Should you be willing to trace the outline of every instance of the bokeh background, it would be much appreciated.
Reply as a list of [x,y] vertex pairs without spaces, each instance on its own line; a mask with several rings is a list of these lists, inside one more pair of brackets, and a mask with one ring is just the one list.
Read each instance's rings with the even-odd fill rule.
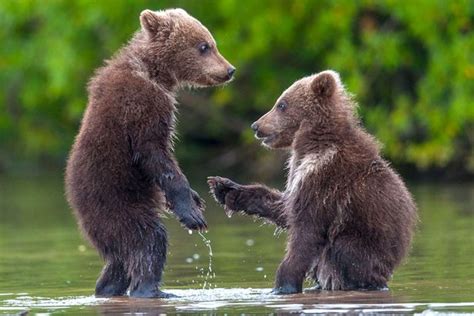
[[384,144],[383,153],[407,178],[436,177],[464,179],[474,175],[474,2],[469,0],[449,1],[418,0],[414,1],[258,1],[251,0],[195,1],[6,1],[0,3],[0,173],[28,173],[48,170],[62,170],[87,102],[86,85],[93,71],[125,43],[139,27],[138,15],[144,8],[159,9],[180,6],[204,23],[215,36],[221,53],[238,68],[235,81],[223,88],[184,92],[180,94],[180,119],[177,155],[185,171],[196,169],[204,174],[223,172],[230,175],[246,171],[262,181],[281,176],[285,154],[266,151],[254,139],[249,125],[270,108],[283,90],[300,77],[329,68],[340,72],[343,81],[359,102],[359,113],[365,125]]

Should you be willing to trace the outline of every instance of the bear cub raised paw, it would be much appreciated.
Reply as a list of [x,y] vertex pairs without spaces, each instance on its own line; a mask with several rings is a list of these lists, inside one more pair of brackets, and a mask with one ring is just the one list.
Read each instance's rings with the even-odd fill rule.
[[273,294],[288,294],[301,292],[305,276],[313,279],[317,284],[316,288],[327,290],[385,289],[394,269],[407,254],[417,218],[415,204],[402,179],[381,156],[376,140],[363,129],[355,113],[356,105],[344,88],[337,73],[333,71],[324,71],[297,81],[281,95],[272,109],[252,125],[255,135],[266,147],[291,150],[286,188],[283,192],[259,184],[251,185],[241,185],[223,177],[209,177],[208,182],[215,199],[229,212],[239,212],[263,218],[288,231],[287,249],[286,254],[278,269]]
[[159,213],[170,209],[185,227],[196,230],[205,230],[207,225],[202,213],[204,204],[181,171],[173,154],[173,136],[175,128],[176,94],[179,88],[185,86],[214,86],[230,81],[235,70],[220,54],[211,33],[197,20],[180,8],[162,11],[144,10],[140,16],[141,28],[126,45],[95,74],[88,87],[89,99],[80,130],[71,151],[66,170],[66,193],[82,231],[106,262],[96,285],[95,294],[104,297],[125,295],[128,289],[131,297],[170,297],[159,289],[167,252],[167,235]]

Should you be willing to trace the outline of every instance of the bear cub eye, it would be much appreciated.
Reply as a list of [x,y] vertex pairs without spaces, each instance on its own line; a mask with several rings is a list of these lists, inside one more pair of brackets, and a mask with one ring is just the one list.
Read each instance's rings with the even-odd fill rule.
[[286,102],[282,101],[281,102],[277,104],[277,109],[280,111],[284,111],[287,107],[288,106]]
[[198,49],[201,54],[203,54],[207,53],[210,49],[210,45],[206,42],[199,44]]

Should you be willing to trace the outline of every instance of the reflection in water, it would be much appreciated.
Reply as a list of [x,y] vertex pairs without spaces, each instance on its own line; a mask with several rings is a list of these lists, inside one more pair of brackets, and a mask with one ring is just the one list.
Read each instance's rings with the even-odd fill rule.
[[[205,235],[189,234],[172,218],[164,220],[170,234],[170,251],[164,277],[164,290],[182,296],[176,299],[162,300],[142,300],[126,298],[97,299],[92,296],[96,278],[102,267],[102,263],[97,254],[80,236],[73,218],[62,194],[62,176],[27,179],[0,179],[0,313],[19,313],[28,309],[32,312],[97,314],[142,313],[151,315],[176,312],[223,313],[296,313],[359,312],[409,313],[431,311],[474,312],[474,245],[474,184],[452,185],[416,185],[411,187],[420,209],[420,222],[414,245],[407,263],[396,270],[388,292],[314,292],[290,296],[275,296],[269,294],[277,267],[284,253],[285,233],[274,236],[274,227],[243,216],[235,216],[230,219],[208,198],[206,216],[211,230]],[[199,195],[206,197],[205,181]],[[212,249],[207,241],[212,241]]]
[[21,296],[13,300],[8,300],[4,302],[6,306],[3,310],[18,311],[28,308],[35,310],[39,308],[60,312],[78,306],[86,307],[91,305],[101,314],[118,314],[141,313],[148,315],[159,315],[165,313],[180,311],[187,312],[219,311],[221,312],[247,310],[280,314],[293,313],[345,313],[349,312],[392,313],[411,313],[429,310],[434,311],[448,310],[453,311],[462,311],[469,308],[474,308],[474,303],[403,303],[401,298],[393,295],[390,291],[360,292],[332,292],[326,291],[286,296],[277,296],[270,294],[270,289],[224,289],[220,288],[209,290],[176,290],[170,291],[180,297],[166,300],[156,299],[134,299],[125,297],[121,298],[101,299],[90,297],[76,297],[49,299],[37,297]]

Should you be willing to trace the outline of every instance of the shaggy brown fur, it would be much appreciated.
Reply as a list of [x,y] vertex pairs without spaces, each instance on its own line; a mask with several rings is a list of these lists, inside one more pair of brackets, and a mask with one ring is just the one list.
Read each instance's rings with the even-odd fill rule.
[[167,297],[159,288],[167,250],[167,236],[157,211],[164,211],[169,208],[188,229],[205,230],[207,226],[202,214],[204,204],[197,193],[191,189],[186,178],[179,168],[173,154],[173,134],[175,127],[175,94],[180,86],[211,86],[221,84],[230,80],[235,69],[219,54],[213,37],[201,23],[180,9],[155,12],[146,9],[140,16],[142,28],[104,67],[98,70],[89,85],[89,100],[79,133],[75,141],[67,164],[66,179],[67,198],[73,209],[84,234],[107,262],[96,284],[96,296],[112,296],[123,295],[129,288],[131,297]]
[[257,137],[263,140],[263,144],[272,148],[291,148],[292,153],[289,162],[289,172],[286,190],[282,192],[259,185],[240,185],[226,178],[209,177],[210,188],[217,201],[229,211],[242,212],[264,218],[289,231],[286,255],[278,269],[274,293],[283,294],[301,292],[305,276],[309,276],[318,282],[319,288],[327,290],[382,289],[386,287],[394,269],[406,254],[409,247],[416,220],[416,207],[402,180],[380,156],[376,141],[360,125],[355,115],[354,105],[341,83],[338,74],[332,71],[326,71],[297,81],[281,95],[273,109],[252,125]]

